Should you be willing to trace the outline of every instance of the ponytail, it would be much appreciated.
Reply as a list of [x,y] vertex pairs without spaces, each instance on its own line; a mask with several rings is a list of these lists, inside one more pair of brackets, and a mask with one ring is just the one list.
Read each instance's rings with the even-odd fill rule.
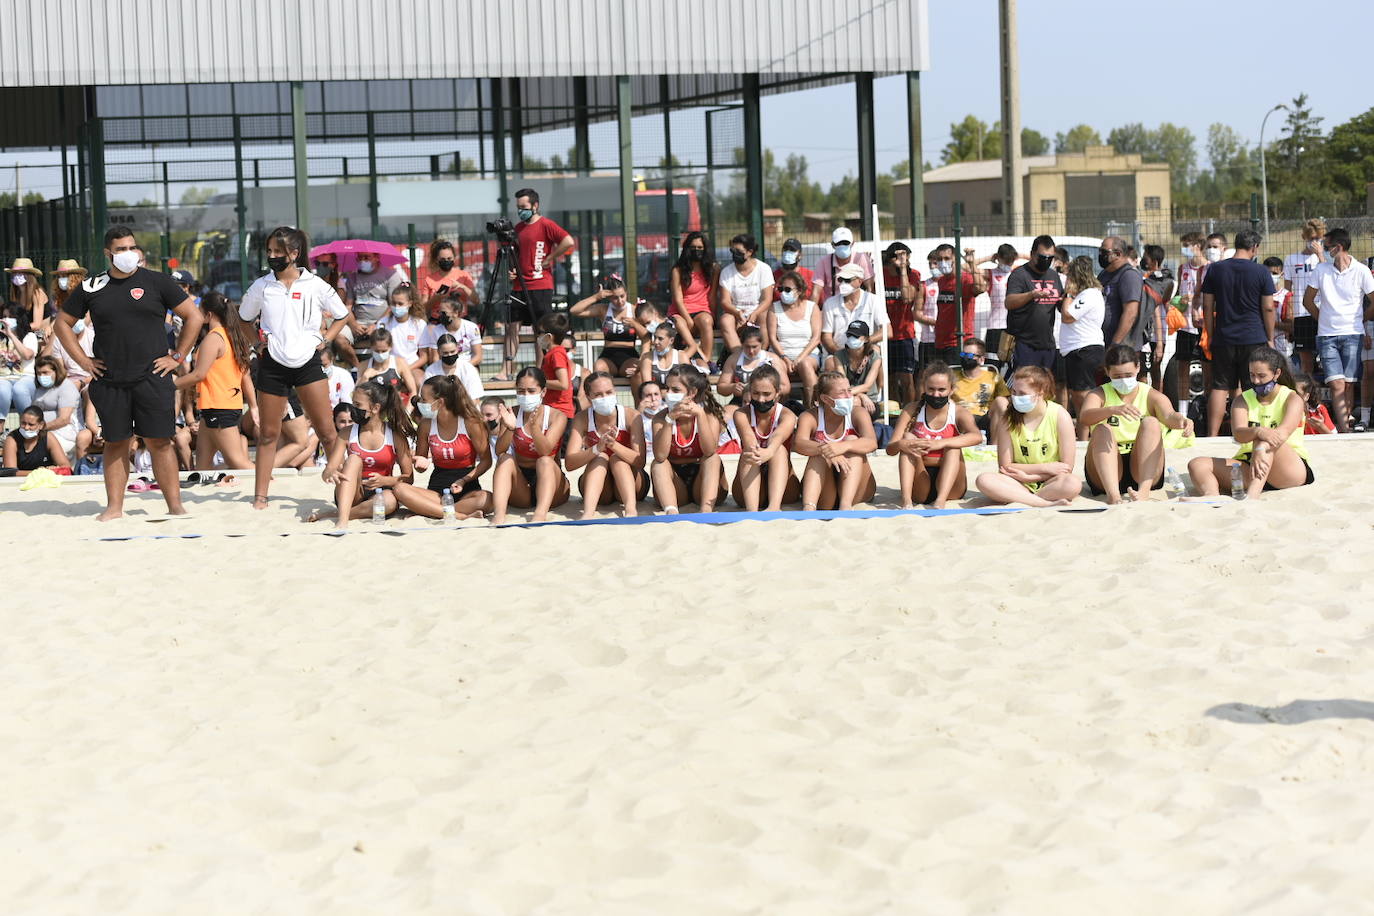
[[394,388],[372,380],[357,386],[371,401],[379,406],[379,414],[383,422],[392,432],[394,436],[401,436],[408,440],[414,439],[416,432],[415,424],[403,407],[402,399]]

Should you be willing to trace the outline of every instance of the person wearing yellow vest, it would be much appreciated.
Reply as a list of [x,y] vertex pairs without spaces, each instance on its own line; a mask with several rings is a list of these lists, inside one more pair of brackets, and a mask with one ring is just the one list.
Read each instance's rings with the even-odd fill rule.
[[1073,421],[1065,409],[1050,399],[1056,389],[1054,377],[1046,370],[1036,366],[1024,366],[1011,376],[1011,402],[1004,418],[995,428],[994,438],[998,453],[999,471],[980,474],[975,484],[984,497],[995,503],[1021,503],[1034,508],[1068,505],[1081,491],[1081,481],[1073,472],[1076,455]]
[[[1306,404],[1295,392],[1286,358],[1268,346],[1258,348],[1251,354],[1248,366],[1251,386],[1233,401],[1231,419],[1234,439],[1242,445],[1234,457],[1241,465],[1247,498],[1255,498],[1262,492],[1310,485],[1315,479],[1303,441]],[[1202,496],[1217,496],[1230,479],[1230,461],[1198,457],[1189,462],[1188,469],[1194,484]]]
[[253,339],[248,326],[238,318],[237,312],[224,296],[211,291],[202,298],[200,306],[205,313],[208,330],[195,350],[193,370],[175,380],[179,391],[195,388],[200,425],[197,443],[196,467],[201,470],[212,469],[215,452],[222,454],[225,468],[246,469],[254,467],[247,450],[247,442],[239,427],[246,403],[256,417],[257,405],[255,392],[248,368]]
[[1090,391],[1084,397],[1078,422],[1091,429],[1085,466],[1085,477],[1092,495],[1105,495],[1108,504],[1119,504],[1123,497],[1131,501],[1148,500],[1151,490],[1162,484],[1165,471],[1164,429],[1181,430],[1186,435],[1193,435],[1193,422],[1174,409],[1167,397],[1159,391],[1139,383],[1139,356],[1133,347],[1115,343],[1107,349],[1104,360],[1108,383]]

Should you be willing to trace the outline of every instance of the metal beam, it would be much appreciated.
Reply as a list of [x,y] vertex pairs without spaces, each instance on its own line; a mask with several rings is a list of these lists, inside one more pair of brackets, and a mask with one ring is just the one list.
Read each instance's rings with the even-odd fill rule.
[[924,237],[925,197],[923,170],[920,76],[920,71],[908,71],[907,76],[908,139],[910,170],[909,198],[911,223],[907,230],[911,237]]
[[624,280],[632,300],[637,297],[639,288],[637,272],[637,211],[633,170],[632,121],[632,78],[627,75],[617,76],[618,125],[624,264]]
[[235,185],[236,245],[238,252],[240,288],[240,298],[249,286],[249,275],[247,233],[247,211],[245,189],[244,165],[242,151],[242,132],[239,114],[233,116],[234,155],[235,163]]
[[[375,115],[370,110],[367,114],[367,133],[369,192],[368,206],[370,218],[370,237],[375,239],[378,235],[380,227],[376,146]],[[347,160],[345,157],[344,162],[346,167]]]
[[[104,235],[109,223],[108,212],[104,149],[104,131],[103,120],[97,117],[90,121],[90,143],[91,149],[89,163],[91,186],[91,199],[93,251],[98,254],[104,250]],[[94,264],[90,266],[93,271],[103,266]]]
[[505,149],[504,104],[502,80],[494,77],[490,82],[490,94],[492,118],[492,126],[493,166],[498,178],[499,185],[498,196],[498,211],[502,216],[507,215],[509,202],[509,190]]
[[1016,0],[999,0],[1001,66],[1002,158],[1003,196],[1009,234],[1018,235],[1023,233],[1024,191],[1022,178],[1021,129],[1019,105],[1019,57],[1016,28]]
[[[574,107],[574,153],[575,160],[572,164],[579,178],[589,176],[591,167],[590,154],[588,99],[588,78],[579,76],[572,79]],[[594,269],[592,257],[592,212],[585,210],[578,213],[578,239],[577,237],[580,289],[587,290],[592,288]]]
[[858,168],[859,212],[862,238],[873,241],[877,236],[877,226],[873,224],[873,211],[877,201],[876,164],[876,145],[874,131],[874,101],[873,74],[868,72],[854,74],[858,143]]
[[745,73],[743,77],[743,98],[746,186],[746,197],[749,231],[762,245],[763,233],[763,211],[764,185],[760,108],[760,81],[758,73]]
[[291,92],[293,147],[296,212],[296,227],[308,233],[310,232],[309,210],[309,181],[307,159],[305,101],[304,83],[299,81],[291,82]]

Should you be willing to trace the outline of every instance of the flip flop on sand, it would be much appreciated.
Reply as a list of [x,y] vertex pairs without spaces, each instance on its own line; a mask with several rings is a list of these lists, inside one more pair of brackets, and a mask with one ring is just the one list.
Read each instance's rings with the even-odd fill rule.
[[214,485],[219,488],[229,488],[238,486],[238,481],[235,475],[229,474],[222,474]]
[[159,485],[145,477],[141,477],[127,487],[128,492],[140,493],[144,492],[160,490]]

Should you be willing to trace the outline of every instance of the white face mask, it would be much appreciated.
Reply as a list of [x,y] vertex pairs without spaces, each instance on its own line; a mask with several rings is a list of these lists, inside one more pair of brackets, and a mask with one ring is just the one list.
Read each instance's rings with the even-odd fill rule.
[[618,404],[616,396],[612,394],[591,399],[591,404],[595,413],[602,416],[608,416],[615,413]]
[[69,289],[70,283],[70,278],[66,276],[58,278],[57,282],[59,289],[65,291]]
[[781,261],[784,265],[793,265],[797,263],[799,259],[799,253],[791,250],[786,250],[782,252]]
[[86,325],[83,319],[76,321],[72,328],[73,332],[77,335],[83,334],[86,327]]
[[399,321],[405,320],[408,316],[409,312],[409,308],[405,306],[393,306],[392,313],[395,319]]
[[375,270],[375,264],[370,261],[358,261],[358,270],[360,273],[369,274]]
[[524,411],[529,412],[539,407],[543,402],[543,396],[537,392],[530,394],[517,394],[516,401],[519,408]]
[[652,321],[647,324],[646,328],[651,336],[652,336],[657,329],[662,323],[661,321]]
[[113,267],[121,273],[130,273],[138,268],[139,256],[138,251],[132,251],[126,250],[114,253],[111,259]]
[[845,259],[849,258],[851,251],[851,245],[847,243],[841,243],[834,246],[834,252],[837,258],[841,259]]
[[685,396],[683,392],[668,391],[664,395],[664,402],[669,408],[674,407],[684,400]]
[[838,292],[841,297],[847,297],[852,294],[855,288],[850,282],[841,282],[838,287]]
[[1111,378],[1110,383],[1115,390],[1121,394],[1129,394],[1137,388],[1138,384],[1138,379],[1134,377],[1128,377],[1124,378]]
[[1207,261],[1212,263],[1219,262],[1222,258],[1223,250],[1219,248],[1212,248],[1208,247],[1205,252]]
[[36,375],[36,381],[39,387],[45,388],[49,388],[53,386],[55,382],[55,376],[51,375]]
[[374,350],[372,357],[372,361],[375,363],[384,363],[389,359],[391,355],[390,351],[383,352]]
[[866,342],[865,338],[848,336],[850,337],[846,337],[846,347],[850,350],[858,350],[862,349]]
[[794,291],[789,290],[781,293],[780,296],[780,301],[785,305],[795,304],[798,298],[798,293]]
[[20,273],[12,276],[12,282],[14,286],[21,287],[27,284],[28,280],[27,275]]
[[1027,413],[1034,409],[1039,398],[1034,394],[1024,395],[1012,394],[1011,399],[1012,405],[1015,410],[1021,413]]
[[3,319],[6,327],[11,331],[17,330],[18,322],[16,318],[7,317]]
[[1190,261],[1193,256],[1193,252],[1191,248],[1185,247],[1180,249],[1182,258],[1185,261]]
[[22,437],[26,439],[33,439],[37,437],[39,430],[33,429],[21,428],[19,431]]
[[421,417],[425,419],[432,419],[436,416],[437,408],[435,404],[423,402],[418,402],[417,406]]
[[853,397],[847,397],[845,398],[834,398],[834,403],[832,408],[833,412],[841,416],[848,416],[852,413],[853,407]]

